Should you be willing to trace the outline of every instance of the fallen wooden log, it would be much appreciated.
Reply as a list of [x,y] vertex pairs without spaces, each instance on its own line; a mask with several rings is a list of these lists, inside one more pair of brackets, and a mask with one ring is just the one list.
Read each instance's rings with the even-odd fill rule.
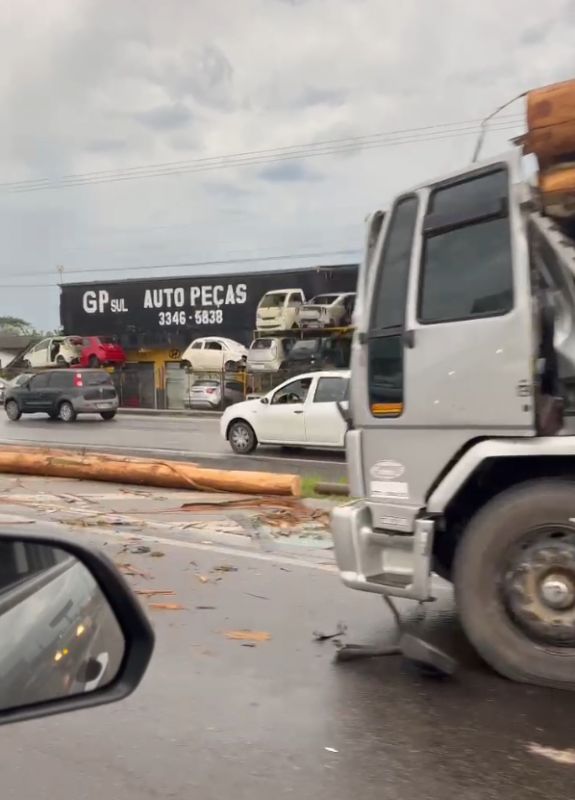
[[301,479],[298,475],[211,469],[192,464],[159,460],[122,457],[104,454],[83,454],[39,448],[4,448],[0,454],[0,473],[8,473],[100,481],[202,491],[216,491],[245,494],[287,495],[296,496],[301,495]]

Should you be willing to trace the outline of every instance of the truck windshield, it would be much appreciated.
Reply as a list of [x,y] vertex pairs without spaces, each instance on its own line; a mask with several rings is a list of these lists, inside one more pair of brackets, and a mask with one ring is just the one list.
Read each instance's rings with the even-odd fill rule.
[[281,307],[284,305],[287,293],[276,293],[265,295],[260,302],[259,307],[262,308],[274,308]]

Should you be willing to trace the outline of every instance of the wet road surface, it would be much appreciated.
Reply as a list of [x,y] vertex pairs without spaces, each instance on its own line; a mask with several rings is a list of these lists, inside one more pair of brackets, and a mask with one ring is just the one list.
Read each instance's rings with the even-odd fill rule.
[[284,451],[280,448],[258,448],[252,456],[237,456],[219,435],[219,419],[200,417],[184,417],[180,418],[119,415],[111,422],[104,422],[98,417],[81,417],[72,425],[49,420],[45,415],[24,416],[18,423],[11,423],[0,408],[0,443],[9,443],[92,449],[125,454],[191,460],[197,463],[225,469],[289,472],[317,477],[330,481],[338,481],[346,477],[344,453],[310,450]]
[[[423,624],[410,604],[402,606],[411,623],[458,656],[462,667],[456,679],[437,682],[423,677],[396,657],[336,665],[332,663],[333,643],[313,641],[313,630],[334,631],[340,621],[348,625],[347,641],[388,642],[394,634],[389,614],[378,599],[340,587],[329,552],[314,554],[302,547],[298,558],[258,554],[249,546],[221,550],[216,533],[199,543],[163,533],[159,559],[130,552],[137,545],[126,532],[75,528],[70,535],[104,548],[117,561],[127,561],[150,576],[130,580],[135,588],[170,589],[185,611],[149,611],[159,639],[150,670],[136,694],[121,704],[1,729],[2,800],[73,798],[84,800],[147,800],[153,798],[265,800],[292,797],[343,800],[358,796],[368,800],[436,800],[451,797],[479,800],[560,799],[570,797],[575,780],[575,763],[557,763],[575,747],[575,694],[513,684],[490,673],[467,647],[453,619],[449,592],[442,591],[439,609],[428,608]],[[250,648],[226,637],[224,632],[243,629],[268,632],[271,638]]]

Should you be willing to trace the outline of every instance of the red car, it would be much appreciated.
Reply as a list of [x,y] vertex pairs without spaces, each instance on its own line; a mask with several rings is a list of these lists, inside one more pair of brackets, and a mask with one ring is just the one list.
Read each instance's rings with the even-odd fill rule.
[[126,362],[126,354],[122,347],[112,337],[100,336],[82,337],[82,348],[80,356],[80,365],[83,367],[88,367],[92,368],[102,366],[119,366]]

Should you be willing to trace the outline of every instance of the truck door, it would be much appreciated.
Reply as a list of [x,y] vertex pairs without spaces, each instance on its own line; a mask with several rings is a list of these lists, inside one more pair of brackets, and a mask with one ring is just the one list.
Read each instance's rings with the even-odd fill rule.
[[364,493],[370,498],[375,526],[410,531],[417,511],[425,505],[426,494],[456,453],[474,439],[492,436],[534,435],[533,398],[525,396],[525,386],[531,387],[533,355],[528,253],[518,205],[513,198],[513,183],[519,178],[514,160],[487,163],[397,199],[383,229],[367,281],[368,315],[356,338],[352,359],[352,417],[357,430],[348,435],[348,455],[352,470],[360,468]]

